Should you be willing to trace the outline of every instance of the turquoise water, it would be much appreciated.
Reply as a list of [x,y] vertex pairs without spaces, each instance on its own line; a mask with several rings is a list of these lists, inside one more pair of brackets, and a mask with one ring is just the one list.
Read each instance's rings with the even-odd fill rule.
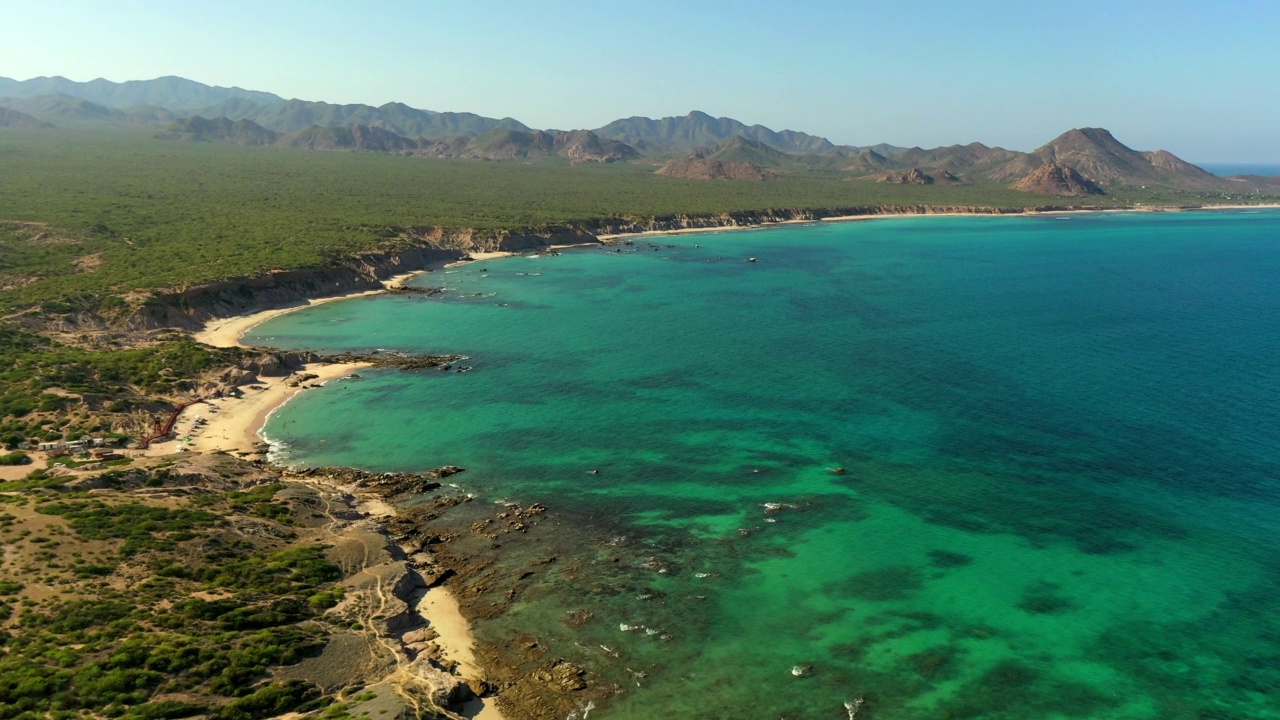
[[[626,692],[592,717],[845,718],[844,700],[866,697],[860,718],[1278,718],[1280,710],[1280,212],[1155,215],[1104,214],[998,218],[909,218],[660,238],[615,252],[592,250],[478,263],[419,279],[451,290],[440,300],[388,295],[322,305],[265,323],[248,340],[257,344],[329,350],[375,348],[470,355],[468,374],[373,372],[300,396],[272,417],[266,431],[288,463],[416,470],[452,463],[469,468],[459,483],[485,498],[542,501],[578,514],[586,536],[618,536],[622,561],[606,588],[547,584],[503,617],[476,627],[483,639],[532,626],[564,655],[625,679]],[[593,620],[575,628],[563,621],[566,609],[591,609]]]

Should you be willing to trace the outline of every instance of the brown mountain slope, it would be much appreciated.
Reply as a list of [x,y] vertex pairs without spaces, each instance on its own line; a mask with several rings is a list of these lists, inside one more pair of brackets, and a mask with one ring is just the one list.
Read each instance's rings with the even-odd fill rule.
[[1154,167],[1145,156],[1117,141],[1109,131],[1099,128],[1083,128],[1071,130],[1032,152],[1046,163],[1068,166],[1099,184],[1131,184],[1135,180],[1147,179],[1154,174]]
[[1187,162],[1164,150],[1156,150],[1156,151],[1143,154],[1153,166],[1160,170],[1173,173],[1191,178],[1197,178],[1203,180],[1217,180],[1217,177],[1199,167]]
[[930,149],[910,148],[892,156],[859,154],[841,168],[855,175],[890,182],[920,182],[909,177],[913,169],[941,184],[944,170],[958,181],[985,182],[1032,186],[1044,186],[1055,194],[1089,193],[1090,189],[1062,170],[1046,169],[1045,164],[1069,169],[1096,189],[1127,186],[1189,191],[1239,191],[1241,184],[1250,186],[1257,183],[1229,183],[1165,151],[1139,152],[1120,143],[1109,131],[1099,128],[1083,128],[1070,130],[1029,154],[975,143]]
[[1119,142],[1109,131],[1099,128],[1082,128],[1071,130],[1031,153],[1046,162],[1071,167],[1099,186],[1144,186],[1184,190],[1213,191],[1230,189],[1229,183],[1165,151],[1143,152],[1136,151]]
[[594,133],[586,130],[568,131],[553,131],[553,149],[556,154],[566,158],[575,163],[584,162],[607,163],[638,158],[639,154],[634,148],[620,141],[600,137]]
[[1054,163],[1046,163],[1032,173],[1010,186],[1020,191],[1048,195],[1073,196],[1100,195],[1104,193],[1099,187],[1072,168]]

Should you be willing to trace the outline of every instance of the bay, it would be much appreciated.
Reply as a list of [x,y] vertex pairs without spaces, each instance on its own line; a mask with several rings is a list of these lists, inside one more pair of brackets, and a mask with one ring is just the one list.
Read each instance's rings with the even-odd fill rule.
[[[1265,210],[1158,214],[1097,213],[1010,217],[902,218],[640,239],[635,245],[477,263],[420,277],[418,284],[449,288],[442,297],[377,296],[315,306],[260,325],[246,341],[280,348],[465,353],[469,373],[368,372],[298,397],[273,415],[266,431],[281,462],[415,471],[450,463],[469,468],[453,480],[485,501],[512,498],[570,508],[582,519],[584,548],[602,537],[627,537],[621,554],[635,583],[616,593],[588,593],[550,581],[499,619],[478,623],[477,635],[499,643],[517,629],[533,629],[575,659],[637,683],[592,717],[842,718],[846,702],[862,697],[867,718],[1280,718],[1280,212]],[[570,628],[564,613],[590,609],[594,621]]]

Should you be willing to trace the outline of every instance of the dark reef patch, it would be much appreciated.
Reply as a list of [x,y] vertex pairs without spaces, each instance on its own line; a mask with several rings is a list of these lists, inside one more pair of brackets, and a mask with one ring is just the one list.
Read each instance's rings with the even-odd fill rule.
[[879,568],[858,573],[836,582],[831,590],[838,595],[865,601],[882,602],[906,599],[921,590],[924,584],[923,574],[918,567],[898,565]]
[[973,558],[965,554],[936,549],[928,552],[930,563],[933,567],[947,569],[966,566],[973,562]]

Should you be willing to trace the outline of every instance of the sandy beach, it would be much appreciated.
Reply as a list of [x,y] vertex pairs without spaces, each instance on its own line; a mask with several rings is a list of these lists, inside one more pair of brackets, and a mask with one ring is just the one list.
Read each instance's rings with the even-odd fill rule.
[[264,310],[245,315],[214,320],[192,335],[197,342],[217,347],[246,347],[239,341],[247,331],[268,320],[312,306],[343,300],[384,293],[388,289],[401,287],[409,280],[429,270],[421,270],[394,276],[384,282],[384,290],[377,289],[312,299],[292,305]]
[[[299,373],[317,376],[293,387],[288,384],[291,377],[260,377],[257,382],[242,387],[244,394],[241,398],[223,398],[194,404],[184,409],[175,424],[172,440],[153,443],[144,453],[149,457],[185,451],[222,451],[245,454],[253,454],[263,440],[260,433],[271,413],[308,388],[340,379],[371,366],[366,363],[309,363]],[[485,675],[473,656],[474,635],[454,596],[445,587],[436,587],[422,594],[415,605],[418,612],[439,635],[437,641],[445,656],[459,663],[459,674],[466,679],[482,679]],[[271,309],[236,317],[215,320],[193,335],[198,342],[220,347],[246,347],[240,340],[248,330],[270,319],[311,306],[385,292],[381,289],[310,300],[293,306]],[[395,506],[377,498],[362,496],[359,509],[373,520],[395,516]],[[466,716],[480,720],[505,720],[493,702],[474,700],[466,704]],[[388,288],[398,287],[426,270],[394,276],[383,284]],[[472,255],[473,261],[504,257],[512,253],[478,253]],[[354,493],[354,489],[334,486],[335,490]]]
[[[230,397],[197,403],[189,406],[180,414],[173,431],[174,439],[153,443],[143,452],[147,456],[166,455],[185,450],[196,451],[223,451],[248,454],[254,452],[255,447],[262,439],[259,434],[271,412],[305,389],[303,386],[290,387],[286,377],[271,377],[241,388],[245,394],[239,398]],[[340,363],[326,364],[314,363],[306,366],[301,372],[319,376],[302,384],[310,386],[335,380],[367,367],[367,364],[350,364]]]

